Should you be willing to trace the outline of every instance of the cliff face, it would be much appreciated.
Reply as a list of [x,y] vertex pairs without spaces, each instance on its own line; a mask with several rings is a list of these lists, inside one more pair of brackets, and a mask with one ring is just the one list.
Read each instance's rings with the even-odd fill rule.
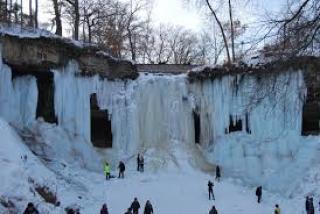
[[130,62],[113,58],[102,52],[96,47],[92,46],[82,47],[70,42],[67,42],[58,37],[38,37],[34,38],[30,37],[21,38],[17,36],[5,34],[0,36],[0,42],[2,45],[2,55],[4,62],[10,66],[14,70],[22,73],[27,71],[30,72],[48,71],[51,69],[56,69],[65,66],[70,60],[74,60],[78,62],[81,73],[85,75],[89,75],[98,74],[108,79],[136,79],[138,76],[135,66]]

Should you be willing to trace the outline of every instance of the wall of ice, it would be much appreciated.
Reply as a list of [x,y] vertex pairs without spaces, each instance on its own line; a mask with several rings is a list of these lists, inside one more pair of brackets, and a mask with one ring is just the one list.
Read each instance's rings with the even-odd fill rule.
[[[255,185],[262,184],[274,190],[274,184],[279,184],[275,190],[291,192],[288,183],[297,182],[291,177],[297,177],[315,158],[311,151],[313,147],[304,145],[301,137],[302,109],[306,92],[302,71],[291,71],[274,74],[226,76],[212,80],[193,82],[189,82],[186,75],[169,75],[141,74],[137,80],[115,81],[109,81],[96,76],[90,77],[80,76],[77,62],[72,61],[66,67],[53,71],[55,88],[54,108],[58,121],[59,127],[67,132],[69,138],[79,139],[74,141],[75,148],[80,141],[86,143],[88,147],[82,148],[90,148],[90,96],[96,92],[99,108],[108,110],[111,119],[113,139],[113,147],[104,154],[115,163],[124,155],[130,156],[150,148],[164,148],[173,144],[193,145],[195,140],[194,112],[200,115],[200,142],[207,158],[210,162],[221,165],[224,173]],[[13,123],[26,126],[36,119],[36,113],[38,92],[35,78],[31,76],[16,77],[12,82],[11,69],[0,61],[0,116]],[[241,120],[243,130],[229,133],[230,119],[233,124]],[[306,157],[307,152],[311,154]]]
[[[38,95],[36,80],[35,78],[31,76],[17,77],[12,80],[12,76],[11,69],[5,64],[0,60],[0,117],[4,118],[6,121],[11,122],[18,126],[28,126],[35,119],[36,115],[36,111]],[[0,58],[1,60],[1,52],[0,54]]]

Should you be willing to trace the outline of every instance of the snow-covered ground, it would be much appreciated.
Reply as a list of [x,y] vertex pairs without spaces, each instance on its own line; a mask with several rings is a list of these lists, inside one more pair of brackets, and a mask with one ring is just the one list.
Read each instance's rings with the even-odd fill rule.
[[[304,213],[304,193],[290,199],[278,194],[264,192],[261,205],[256,203],[255,188],[244,185],[241,180],[225,178],[219,183],[215,182],[214,190],[216,201],[208,201],[207,182],[214,179],[212,174],[202,172],[191,165],[193,154],[188,154],[183,147],[177,145],[172,148],[171,155],[174,156],[175,162],[166,157],[166,167],[154,171],[154,166],[163,164],[163,159],[156,157],[157,149],[154,151],[150,150],[145,153],[146,164],[144,173],[136,172],[135,157],[126,158],[126,168],[125,179],[114,178],[109,181],[106,181],[101,168],[100,172],[90,171],[72,162],[65,162],[62,157],[59,161],[45,161],[35,156],[16,133],[4,120],[0,119],[0,134],[1,138],[0,153],[1,178],[0,193],[0,200],[10,200],[17,206],[12,213],[20,213],[29,200],[34,202],[42,213],[63,213],[63,208],[71,206],[79,207],[82,214],[98,213],[102,204],[107,202],[110,213],[124,213],[134,198],[137,196],[143,208],[146,200],[151,200],[156,213],[164,213],[168,214],[185,213],[191,214],[198,213],[208,213],[212,205],[216,205],[219,212],[228,214],[235,213],[241,214],[256,213],[263,214],[272,213],[275,203],[279,204],[284,214],[295,214]],[[46,185],[55,193],[62,204],[58,207],[45,203],[35,190],[36,185]],[[311,186],[320,183],[315,179],[317,173],[313,171],[312,175],[308,176]],[[0,213],[9,213],[3,208],[0,204]],[[118,171],[114,170],[112,174],[116,175]],[[303,190],[308,187],[304,184]],[[26,155],[27,161],[22,157]],[[66,149],[71,145],[65,145]]]

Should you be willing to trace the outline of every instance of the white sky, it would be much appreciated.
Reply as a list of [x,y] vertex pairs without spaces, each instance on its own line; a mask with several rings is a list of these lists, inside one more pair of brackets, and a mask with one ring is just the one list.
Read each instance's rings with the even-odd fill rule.
[[[201,15],[198,7],[186,8],[186,0],[154,0],[153,19],[157,23],[169,23],[177,25],[181,25],[191,29],[197,30],[201,28],[202,23]],[[280,10],[281,6],[287,0],[254,0],[255,3],[248,6],[240,11],[238,9],[237,11],[239,15],[242,22],[252,22],[260,14],[265,12],[265,10]],[[50,0],[39,0],[40,6],[40,22],[47,22],[52,15],[47,14],[51,6]],[[28,11],[28,5],[29,0],[23,0],[24,4],[25,11]],[[17,1],[20,2],[20,0]]]

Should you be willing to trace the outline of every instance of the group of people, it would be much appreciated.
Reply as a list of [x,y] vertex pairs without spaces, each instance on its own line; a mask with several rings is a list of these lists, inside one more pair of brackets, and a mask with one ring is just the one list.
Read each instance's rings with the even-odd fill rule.
[[[207,186],[208,184],[208,190],[209,200],[215,200],[214,194],[213,192],[213,188],[214,184],[213,182],[209,180]],[[257,202],[259,203],[261,202],[262,194],[262,186],[258,186],[256,189]],[[219,165],[217,165],[216,168],[216,175],[215,180],[219,182],[221,178],[221,170]],[[211,211],[210,209],[209,214],[218,214],[218,212],[215,206],[212,206]],[[281,214],[280,208],[278,204],[276,204],[274,214]],[[306,203],[306,207],[310,207],[312,205],[310,205]],[[307,214],[314,214],[314,212],[311,213],[307,212]],[[320,206],[320,201],[319,204]],[[313,208],[313,205],[312,206]]]
[[[144,171],[144,159],[142,155],[140,154],[138,154],[137,159],[137,171],[142,172]],[[111,174],[111,168],[110,164],[106,161],[104,165],[104,173],[106,177],[106,180],[108,180],[113,177]],[[124,178],[125,166],[124,162],[122,161],[120,161],[118,165],[119,173],[118,178]]]
[[[133,202],[132,202],[130,206],[125,213],[126,214],[139,214],[140,204],[137,198],[135,197]],[[153,207],[150,201],[148,200],[147,199],[144,210],[144,214],[154,214],[153,209]],[[106,204],[103,204],[103,205],[100,211],[100,214],[109,214],[108,209]]]

